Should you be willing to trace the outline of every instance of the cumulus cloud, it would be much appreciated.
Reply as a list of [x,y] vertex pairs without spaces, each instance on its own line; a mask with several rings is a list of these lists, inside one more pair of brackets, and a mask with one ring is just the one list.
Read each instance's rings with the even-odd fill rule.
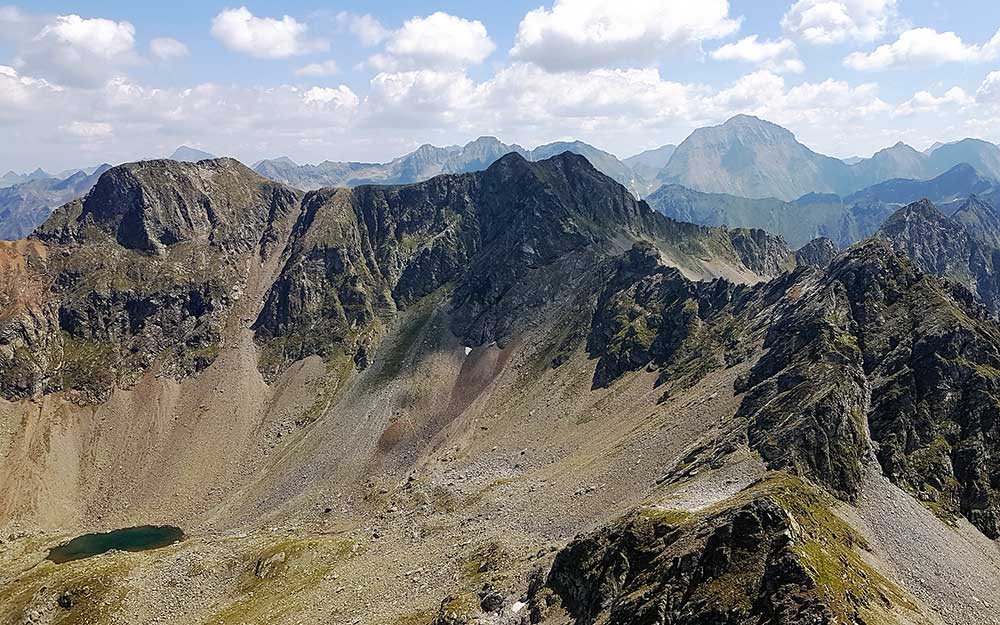
[[308,64],[295,70],[296,76],[315,77],[320,77],[333,75],[339,72],[339,68],[335,60],[331,59],[323,62],[313,63]]
[[812,124],[825,122],[830,123],[874,116],[889,111],[891,106],[879,98],[877,85],[870,83],[853,86],[846,82],[829,79],[818,83],[806,82],[788,88],[784,78],[768,71],[758,71],[740,78],[730,87],[722,90],[707,99],[705,106],[720,117],[732,112],[743,112],[787,123],[798,122]]
[[781,24],[785,33],[815,45],[826,45],[850,41],[874,41],[885,35],[897,16],[897,0],[797,0],[782,17]]
[[150,52],[152,56],[161,61],[166,62],[185,57],[189,55],[189,50],[185,44],[175,39],[166,37],[162,38],[154,38],[150,43]]
[[854,52],[843,59],[846,66],[861,71],[875,71],[900,66],[938,65],[950,62],[984,62],[996,60],[1000,55],[1000,30],[986,43],[982,45],[967,44],[953,32],[940,33],[930,28],[915,28],[902,33],[894,43],[881,45],[870,53]]
[[733,43],[722,46],[711,53],[712,58],[723,61],[737,61],[755,64],[769,70],[779,72],[802,73],[805,69],[805,65],[798,57],[795,44],[787,39],[760,41],[758,35],[751,35]]
[[359,15],[344,11],[337,14],[337,20],[339,24],[350,32],[365,46],[373,46],[377,45],[383,41],[390,35],[391,31],[385,28],[378,19],[369,14]]
[[226,9],[217,14],[212,21],[211,34],[228,49],[258,58],[273,59],[289,57],[312,52],[329,50],[329,43],[321,39],[312,39],[307,36],[308,26],[287,15],[279,19],[268,17],[257,17],[244,6],[234,9]]
[[901,116],[907,116],[919,113],[937,112],[946,107],[965,107],[975,103],[975,98],[966,93],[964,89],[956,86],[948,90],[941,96],[936,96],[929,92],[924,90],[916,92],[911,98],[900,105],[894,110],[894,115]]
[[441,12],[436,12],[426,17],[415,17],[406,21],[401,28],[388,35],[385,51],[371,57],[370,62],[376,68],[382,70],[421,69],[457,69],[481,63],[493,52],[496,46],[490,38],[484,25],[479,21],[465,19]]
[[312,105],[319,105],[333,110],[348,111],[356,111],[360,101],[351,89],[344,85],[335,88],[327,87],[314,87],[304,92],[302,98],[304,103]]
[[22,114],[35,109],[36,105],[44,102],[47,98],[55,96],[63,89],[44,80],[21,75],[14,67],[0,65],[0,120],[7,118],[18,119],[18,114]]
[[650,61],[668,50],[699,46],[702,41],[724,37],[738,30],[739,20],[730,18],[728,0],[700,0],[696,2],[651,2],[647,0],[556,0],[551,9],[542,7],[527,13],[520,23],[511,55],[514,59],[532,62],[550,71],[584,70],[600,67]]
[[1000,103],[1000,71],[993,71],[988,74],[976,92],[976,98],[985,102],[995,102]]
[[12,41],[16,48],[14,66],[21,72],[71,86],[96,87],[125,68],[139,61],[135,50],[135,28],[131,23],[100,18],[84,18],[75,14],[51,16],[29,15],[7,6],[0,17],[4,32],[1,37]]

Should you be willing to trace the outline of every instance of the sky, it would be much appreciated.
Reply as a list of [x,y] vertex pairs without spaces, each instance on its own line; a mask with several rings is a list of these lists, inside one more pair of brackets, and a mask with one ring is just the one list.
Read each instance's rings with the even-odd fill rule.
[[623,157],[668,143],[679,143],[696,127],[718,124],[741,112],[782,124],[814,150],[839,157],[866,156],[901,140],[921,150],[933,143],[972,136],[1000,143],[1000,2],[989,0],[507,0],[503,2],[314,0],[225,2],[178,0],[168,2],[34,0],[0,7],[0,170],[28,171],[40,166],[50,171],[165,156],[183,144],[250,162],[286,155],[300,163],[333,160],[385,161],[425,144],[461,144],[486,134],[530,148],[555,140],[580,139]]

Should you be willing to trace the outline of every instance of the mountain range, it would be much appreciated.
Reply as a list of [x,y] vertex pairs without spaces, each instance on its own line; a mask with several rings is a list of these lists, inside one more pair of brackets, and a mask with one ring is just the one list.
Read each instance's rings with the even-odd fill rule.
[[971,166],[963,163],[930,180],[896,179],[884,181],[845,196],[828,193],[809,193],[790,202],[772,198],[752,199],[721,193],[704,193],[674,184],[665,184],[647,198],[651,206],[673,218],[700,224],[760,228],[782,236],[795,248],[817,237],[829,237],[840,247],[846,247],[875,233],[885,219],[902,206],[927,198],[947,212],[953,212],[968,198],[975,195],[990,204],[1000,198],[1000,183],[981,174]]
[[[0,625],[32,623],[390,623],[399,625],[644,623],[978,625],[1000,619],[1000,488],[993,474],[1000,451],[1000,330],[991,283],[977,272],[1000,233],[994,208],[973,197],[948,216],[924,199],[895,210],[873,235],[838,253],[829,239],[815,239],[796,252],[764,230],[697,225],[668,218],[577,154],[567,152],[536,161],[508,152],[482,170],[438,175],[416,183],[300,190],[262,176],[232,159],[130,162],[104,172],[88,194],[61,206],[27,239],[0,243]],[[145,526],[174,526],[184,540],[57,561],[48,551],[81,534]]]
[[664,184],[678,184],[697,191],[726,194],[755,199],[772,198],[791,201],[809,193],[829,193],[845,196],[877,183],[896,178],[923,179],[935,177],[962,163],[968,164],[987,177],[1000,179],[1000,148],[985,141],[970,139],[941,145],[924,154],[903,143],[881,150],[870,158],[857,160],[851,164],[815,152],[797,141],[791,132],[775,124],[747,115],[739,115],[720,125],[696,130],[678,146],[657,179]]
[[[367,184],[402,184],[421,181],[443,173],[462,173],[484,169],[507,153],[517,153],[529,160],[541,160],[566,151],[583,155],[599,170],[625,186],[637,197],[646,197],[669,212],[673,203],[710,205],[709,196],[669,199],[690,191],[727,194],[734,197],[717,197],[710,216],[698,217],[695,211],[682,217],[706,224],[730,223],[752,227],[768,227],[799,246],[815,236],[828,236],[842,246],[872,234],[888,213],[882,206],[863,215],[841,207],[844,199],[877,184],[893,180],[923,180],[942,175],[959,164],[969,164],[986,179],[1000,177],[1000,148],[982,140],[968,139],[946,144],[938,143],[922,153],[900,142],[866,159],[850,159],[850,163],[815,153],[797,141],[792,133],[774,124],[741,114],[718,126],[698,129],[678,146],[666,145],[623,159],[580,141],[550,143],[531,150],[484,136],[463,146],[436,147],[429,144],[387,163],[325,161],[317,165],[298,165],[288,157],[259,161],[253,168],[261,175],[303,190]],[[10,189],[0,199],[0,238],[18,238],[40,223],[52,208],[72,198],[69,188],[81,196],[90,186],[60,183],[80,169],[52,176],[40,169],[30,174],[8,173],[3,179]],[[191,162],[215,158],[205,151],[181,145],[170,159]],[[793,215],[781,202],[809,203],[811,214],[782,226],[783,214]],[[754,209],[734,209],[745,202],[735,198],[761,199]],[[766,218],[753,217],[761,209],[774,214]],[[86,168],[84,172],[91,176],[98,168]],[[895,198],[885,204],[905,203]]]
[[104,172],[110,169],[110,165],[105,164],[91,170],[89,174],[83,170],[79,170],[62,179],[51,177],[34,177],[30,180],[5,187],[0,187],[0,240],[12,240],[26,237],[37,226],[47,219],[54,208],[85,194],[90,190]]
[[516,144],[506,144],[494,137],[481,137],[463,146],[438,147],[426,144],[408,154],[386,163],[370,163],[325,161],[317,165],[299,165],[287,157],[255,163],[253,169],[268,178],[305,190],[313,190],[330,186],[356,186],[366,184],[401,184],[421,181],[443,173],[461,173],[482,170],[506,154],[517,153],[529,160],[542,160],[564,152],[571,152],[584,156],[601,171],[638,194],[648,185],[645,179],[641,180],[630,167],[611,154],[579,141],[550,143],[529,151]]

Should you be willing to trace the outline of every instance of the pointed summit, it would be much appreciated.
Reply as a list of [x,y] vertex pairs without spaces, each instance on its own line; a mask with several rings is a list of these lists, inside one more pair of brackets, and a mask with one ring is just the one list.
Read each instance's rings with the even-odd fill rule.
[[179,146],[168,159],[183,162],[197,162],[203,160],[210,160],[218,157],[208,152],[187,146]]

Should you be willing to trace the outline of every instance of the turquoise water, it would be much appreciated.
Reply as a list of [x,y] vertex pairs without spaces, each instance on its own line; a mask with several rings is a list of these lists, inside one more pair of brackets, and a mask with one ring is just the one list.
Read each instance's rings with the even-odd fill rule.
[[50,550],[47,559],[58,564],[101,554],[113,549],[134,552],[164,547],[179,541],[185,536],[179,527],[169,526],[154,526],[146,525],[103,533],[85,534]]

